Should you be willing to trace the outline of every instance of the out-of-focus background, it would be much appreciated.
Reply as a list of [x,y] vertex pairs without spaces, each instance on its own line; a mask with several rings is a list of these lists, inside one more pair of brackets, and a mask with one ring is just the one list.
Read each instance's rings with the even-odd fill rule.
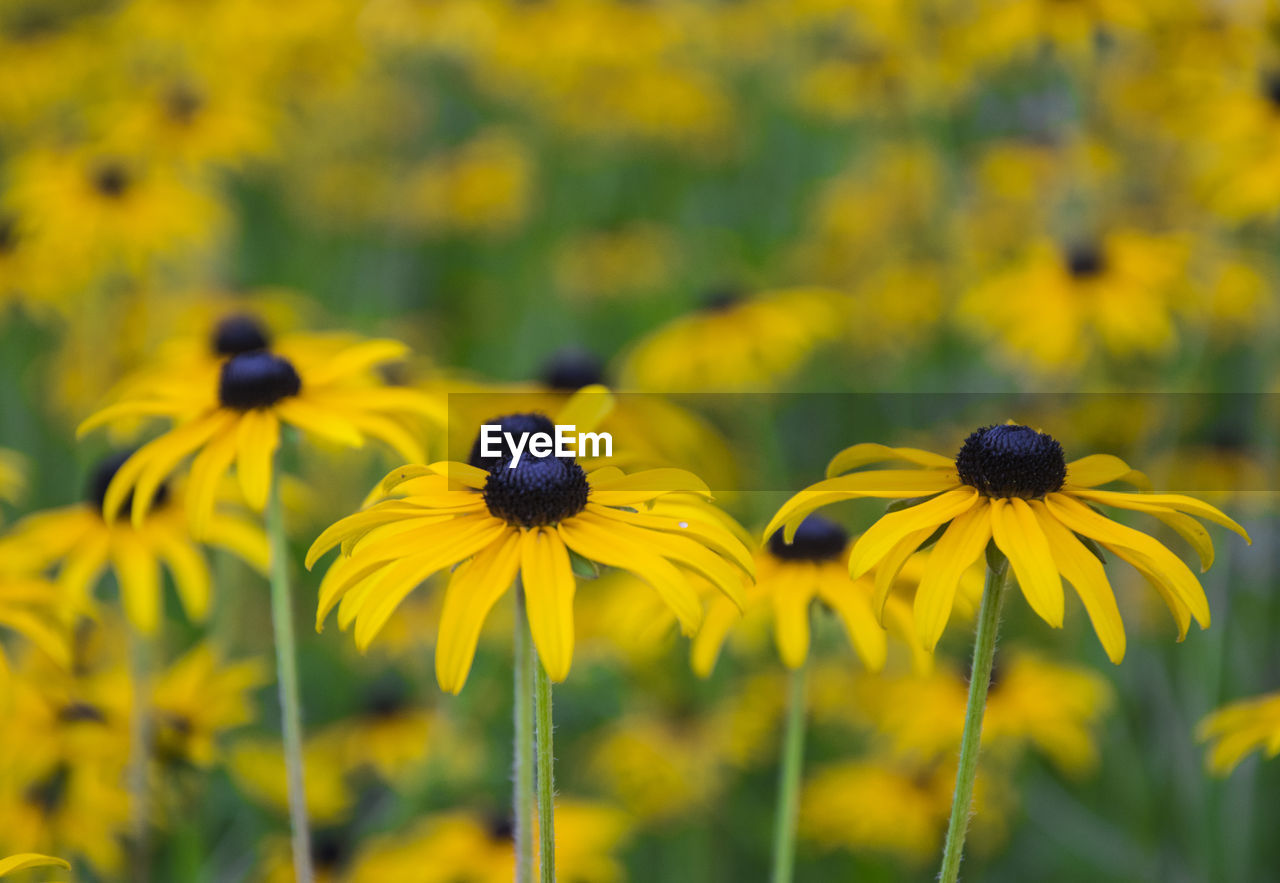
[[[1059,632],[1012,604],[992,704],[967,877],[992,881],[1267,881],[1280,865],[1280,763],[1248,759],[1229,778],[1209,775],[1195,723],[1223,702],[1280,688],[1275,523],[1277,213],[1280,207],[1280,19],[1252,0],[512,0],[0,0],[0,446],[16,453],[5,521],[79,501],[110,439],[75,440],[74,427],[172,340],[207,338],[219,318],[248,311],[276,332],[341,330],[406,340],[416,355],[387,379],[454,394],[448,438],[429,439],[434,454],[465,452],[487,398],[543,409],[593,379],[622,391],[619,421],[650,459],[697,471],[752,534],[842,446],[868,440],[952,452],[976,426],[1017,418],[1058,436],[1071,456],[1116,452],[1163,487],[1205,494],[1251,529],[1252,548],[1213,527],[1219,557],[1204,579],[1215,624],[1176,645],[1174,624],[1137,573],[1110,567],[1131,640],[1125,663],[1110,665],[1076,604]],[[0,741],[0,855],[37,850],[72,859],[77,881],[139,880],[138,842],[153,881],[291,880],[265,583],[233,559],[210,553],[217,591],[208,623],[191,623],[171,596],[148,687],[162,722],[146,819],[132,819],[126,779],[132,668],[109,578],[78,640],[87,664],[65,674],[14,638]],[[292,530],[315,856],[326,880],[510,880],[510,607],[497,607],[462,696],[443,696],[431,674],[439,586],[419,588],[365,657],[336,625],[312,634],[318,573],[301,570],[301,554],[322,527],[356,509],[396,456],[301,447],[284,489]],[[579,589],[575,669],[556,695],[561,880],[574,883],[764,880],[785,680],[765,623],[744,622],[709,680],[690,673],[688,641],[653,619],[642,588],[614,573]],[[965,691],[967,629],[950,633],[928,675],[895,657],[881,675],[865,674],[833,619],[819,614],[797,880],[928,880],[946,822]],[[869,504],[832,511],[856,531],[882,511]]]

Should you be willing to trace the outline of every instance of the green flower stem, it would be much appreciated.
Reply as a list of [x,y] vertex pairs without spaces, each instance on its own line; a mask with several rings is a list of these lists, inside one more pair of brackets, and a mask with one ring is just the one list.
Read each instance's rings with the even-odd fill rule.
[[555,883],[554,787],[551,683],[544,668],[534,651],[537,773],[537,796],[539,827],[540,883]]
[[151,640],[130,626],[130,676],[133,692],[130,711],[129,730],[129,758],[127,772],[127,784],[130,796],[131,857],[133,866],[133,879],[139,883],[146,883],[150,878],[150,824],[151,810],[148,774],[152,749],[151,695]]
[[278,482],[273,479],[267,509],[267,529],[270,546],[270,591],[287,782],[295,876],[297,883],[313,883],[313,874],[304,780],[301,715],[287,543]]
[[967,707],[952,807],[939,879],[940,883],[954,883],[958,880],[964,842],[969,820],[980,750],[981,733],[1003,601],[1007,583],[1008,563],[1002,560],[997,567],[989,567],[979,612],[970,679]]
[[533,855],[532,816],[534,797],[533,774],[534,765],[533,702],[534,667],[533,653],[522,584],[518,576],[515,583],[516,611],[514,634],[514,782],[513,809],[516,864],[516,883],[533,883]]
[[788,684],[787,715],[782,747],[774,837],[772,883],[791,883],[794,872],[795,845],[800,783],[806,734],[807,678],[808,658],[802,665],[790,673]]

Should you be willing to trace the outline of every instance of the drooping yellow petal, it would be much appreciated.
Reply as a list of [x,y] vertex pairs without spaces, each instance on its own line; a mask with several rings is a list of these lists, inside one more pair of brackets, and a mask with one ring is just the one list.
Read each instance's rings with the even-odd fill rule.
[[[577,518],[627,536],[633,542],[646,546],[666,558],[674,561],[700,574],[713,584],[736,604],[743,606],[744,574],[731,563],[689,537],[644,528],[632,525],[619,518],[598,512],[584,511]],[[607,513],[615,510],[602,510]]]
[[93,589],[108,561],[110,546],[109,533],[105,530],[100,530],[86,536],[83,542],[68,554],[58,572],[57,582],[73,608],[83,609],[88,608]]
[[841,621],[855,651],[868,671],[877,672],[883,668],[887,657],[887,638],[885,630],[878,622],[871,605],[871,579],[865,578],[861,581],[850,582],[840,568],[825,568],[819,576],[818,597],[834,610]]
[[444,476],[451,481],[458,482],[463,486],[472,488],[476,490],[483,490],[487,482],[488,473],[484,470],[466,463],[454,461],[438,461],[427,466],[433,473]]
[[1153,506],[1179,511],[1218,524],[1235,532],[1251,544],[1251,539],[1243,527],[1215,507],[1189,496],[1176,494],[1130,493],[1087,489],[1070,491],[1070,496],[1117,507],[1144,511]]
[[665,559],[648,548],[625,537],[619,536],[618,532],[584,520],[579,516],[562,521],[556,526],[561,537],[569,548],[588,559],[633,573],[654,588],[678,619],[685,634],[694,634],[701,624],[703,612],[698,595],[684,575]]
[[923,648],[930,652],[934,650],[953,612],[957,587],[964,572],[982,552],[992,535],[992,506],[984,500],[954,519],[938,541],[928,553],[923,575],[917,588],[914,603],[914,614],[917,635]]
[[968,511],[979,502],[979,494],[974,488],[965,486],[948,491],[922,503],[883,516],[858,538],[851,552],[849,566],[851,578],[857,579],[879,564],[884,557],[905,537],[926,529],[932,529]]
[[1117,481],[1123,481],[1136,486],[1145,487],[1149,485],[1149,481],[1143,473],[1133,469],[1119,457],[1106,454],[1095,454],[1078,459],[1067,464],[1066,482],[1074,487],[1090,488]]
[[377,485],[377,490],[384,495],[389,494],[404,482],[428,476],[435,476],[430,467],[424,464],[407,464],[390,471]]
[[693,640],[691,648],[691,667],[697,676],[705,678],[711,674],[730,629],[742,616],[741,610],[725,597],[714,597],[708,605],[704,621]]
[[440,688],[456,695],[465,683],[472,665],[481,628],[492,607],[512,585],[520,566],[521,536],[517,531],[511,531],[499,541],[478,553],[472,560],[459,566],[452,576],[446,591],[435,650],[435,669]]
[[1102,547],[1121,560],[1125,561],[1136,569],[1148,584],[1159,594],[1174,618],[1178,633],[1177,642],[1185,641],[1191,622],[1191,613],[1186,604],[1182,601],[1166,576],[1152,568],[1148,558],[1133,550],[1117,545],[1101,542]]
[[817,590],[817,568],[805,562],[800,564],[778,568],[771,578],[778,584],[770,587],[770,597],[773,609],[776,643],[780,657],[787,668],[796,669],[803,665],[808,655],[811,637],[810,607]]
[[1008,559],[1024,596],[1034,611],[1052,627],[1062,628],[1064,616],[1064,596],[1060,577],[1048,542],[1033,512],[1025,499],[1016,498],[994,499],[991,505],[991,532],[995,543]]
[[792,541],[796,530],[805,517],[817,509],[835,502],[868,497],[890,499],[907,499],[934,495],[958,488],[959,483],[954,474],[928,470],[882,470],[854,473],[824,480],[799,492],[784,504],[770,521],[763,534],[766,540],[785,525],[784,539]]
[[78,441],[93,430],[119,420],[154,417],[175,417],[175,402],[168,400],[156,399],[158,400],[136,400],[120,402],[101,409],[80,423],[75,434]]
[[419,439],[395,417],[351,409],[345,413],[346,419],[360,430],[362,434],[380,441],[389,447],[405,460],[412,462],[419,462],[425,458],[426,453]]
[[1074,588],[1089,616],[1100,642],[1111,661],[1118,665],[1123,659],[1126,648],[1126,637],[1122,619],[1102,563],[1075,535],[1055,518],[1042,501],[1031,501],[1030,505],[1050,546],[1057,568]]
[[128,619],[137,630],[146,637],[155,634],[159,619],[161,592],[158,563],[151,551],[130,531],[121,528],[113,535],[111,546],[111,557],[120,588],[121,601]]
[[876,567],[872,605],[879,622],[883,625],[885,607],[894,584],[907,561],[919,548],[921,544],[931,536],[937,528],[927,527],[918,531],[908,534],[892,547]]
[[1168,586],[1188,609],[1203,629],[1210,625],[1210,610],[1203,588],[1186,564],[1158,541],[1143,533],[1106,518],[1070,496],[1060,493],[1046,495],[1045,501],[1051,513],[1067,527],[1075,532],[1107,544],[1125,548],[1141,555],[1144,563],[1152,572],[1166,580]]
[[212,546],[224,549],[234,554],[254,569],[265,575],[269,567],[269,544],[265,534],[259,525],[242,518],[232,516],[218,515],[211,520],[202,540]]
[[377,526],[403,520],[435,518],[434,513],[406,504],[399,500],[389,500],[343,518],[326,528],[317,538],[309,549],[304,562],[306,568],[310,570],[318,559],[331,549],[350,539],[358,538]]
[[470,557],[500,538],[510,528],[495,518],[482,530],[470,530],[465,539],[450,540],[443,529],[455,526],[448,523],[440,525],[441,535],[438,547],[394,561],[373,576],[368,589],[369,596],[356,619],[354,637],[358,650],[364,652],[390,616],[407,595],[434,573],[455,563]]
[[586,511],[643,528],[662,531],[692,539],[729,558],[748,574],[754,574],[754,560],[750,551],[738,538],[718,524],[712,522],[678,518],[658,513],[636,512],[605,507],[589,502]]
[[576,585],[567,549],[554,528],[543,527],[525,530],[522,537],[520,569],[531,634],[541,662],[550,680],[559,683],[567,677],[572,661],[574,642],[573,619],[573,599]]
[[198,548],[186,537],[165,532],[157,532],[153,535],[157,551],[172,575],[177,593],[188,616],[194,621],[204,621],[209,609],[211,590],[211,578],[207,562]]
[[363,446],[365,439],[359,429],[342,414],[323,407],[305,398],[289,397],[276,403],[273,408],[280,419],[304,433],[345,447],[358,448]]
[[239,420],[237,431],[237,451],[236,468],[240,489],[249,507],[258,512],[264,511],[270,493],[275,453],[279,445],[279,423],[274,413],[265,409],[254,409],[244,413]]
[[227,425],[210,439],[203,449],[194,458],[187,484],[186,497],[186,509],[192,535],[199,539],[204,539],[214,516],[219,488],[223,477],[229,470],[236,456],[237,432],[234,425]]
[[892,447],[874,443],[860,443],[845,449],[834,456],[827,466],[826,475],[832,477],[872,463],[892,461],[905,461],[924,467],[939,469],[954,469],[955,464],[954,459],[928,451],[909,447]]
[[221,409],[173,429],[139,449],[117,473],[109,486],[104,505],[104,514],[108,521],[114,519],[129,490],[127,486],[122,487],[117,484],[131,462],[138,459],[141,464],[133,491],[132,520],[135,527],[140,527],[147,515],[159,486],[177,468],[178,464],[231,424],[235,417]]
[[711,491],[701,479],[687,471],[673,468],[658,468],[622,475],[618,477],[599,477],[591,486],[589,500],[604,506],[631,506],[671,493],[695,493],[709,497]]
[[594,384],[576,391],[558,412],[555,421],[557,425],[574,426],[577,432],[591,432],[596,430],[602,422],[612,411],[615,405],[615,397],[604,385]]
[[1207,529],[1198,521],[1192,517],[1183,513],[1170,510],[1158,510],[1151,513],[1158,519],[1179,534],[1196,551],[1200,561],[1202,573],[1207,571],[1213,564],[1215,555],[1212,539]]
[[[8,607],[0,606],[0,624],[21,634],[64,669],[70,669],[72,662],[72,656],[67,635],[30,610],[19,607]],[[4,678],[0,675],[0,685]]]
[[359,343],[345,349],[309,370],[303,378],[304,387],[322,387],[343,379],[359,375],[381,364],[405,359],[410,349],[402,342],[386,339],[374,339]]
[[39,867],[48,867],[53,866],[70,869],[69,863],[59,858],[33,853],[25,853],[11,856],[0,860],[0,877],[16,872]]

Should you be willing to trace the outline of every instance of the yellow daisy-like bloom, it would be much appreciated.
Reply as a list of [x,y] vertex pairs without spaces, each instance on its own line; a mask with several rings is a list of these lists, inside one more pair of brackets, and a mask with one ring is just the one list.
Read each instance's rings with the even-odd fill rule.
[[34,853],[27,853],[10,856],[0,860],[0,877],[13,873],[40,867],[59,867],[70,870],[70,864],[62,859]]
[[[89,606],[92,592],[105,568],[110,565],[119,583],[122,606],[132,625],[144,634],[153,634],[162,612],[161,564],[170,572],[184,609],[193,620],[201,620],[208,612],[212,587],[208,564],[193,536],[180,492],[159,481],[144,488],[154,515],[142,524],[104,514],[103,499],[130,454],[118,454],[99,463],[91,478],[86,502],[37,513],[21,520],[0,544],[0,558],[31,571],[54,570],[66,603],[74,610]],[[265,574],[269,547],[261,529],[242,516],[215,509],[208,516],[203,540],[230,552]]]
[[[13,631],[23,636],[64,669],[72,664],[68,632],[59,617],[62,598],[57,586],[41,577],[23,573],[0,572],[0,628]],[[4,682],[8,667],[4,648],[0,645],[0,685]]]
[[428,745],[436,746],[438,719],[431,710],[411,704],[408,684],[399,678],[385,677],[374,682],[365,692],[359,712],[326,728],[316,739],[330,739],[339,744],[343,767],[348,770],[371,768],[386,782],[403,781],[404,776],[426,758]]
[[256,716],[251,693],[271,681],[271,670],[262,660],[252,659],[228,663],[210,643],[202,643],[192,649],[166,669],[154,686],[152,692],[153,749],[160,761],[210,767],[221,755],[217,739],[225,732],[252,722]]
[[[1249,540],[1243,528],[1214,507],[1185,495],[1117,492],[1097,488],[1112,482],[1145,480],[1120,459],[1110,455],[1092,455],[1067,464],[1060,444],[1048,435],[1020,424],[983,427],[970,435],[954,459],[919,449],[858,443],[836,455],[827,467],[829,478],[797,494],[783,506],[766,529],[766,536],[783,527],[790,538],[808,513],[833,502],[865,497],[909,500],[911,505],[884,515],[856,541],[848,558],[853,579],[875,571],[874,607],[881,616],[895,576],[912,553],[938,532],[939,536],[913,601],[917,633],[926,650],[933,650],[946,627],[961,574],[993,543],[1008,561],[1025,598],[1036,613],[1053,627],[1062,627],[1064,614],[1063,576],[1079,596],[1110,659],[1119,664],[1125,652],[1125,629],[1101,559],[1091,547],[1095,543],[1136,568],[1161,596],[1173,614],[1182,641],[1193,618],[1205,629],[1211,620],[1208,602],[1199,580],[1179,557],[1151,536],[1111,520],[1093,508],[1096,503],[1152,514],[1184,537],[1198,551],[1203,570],[1213,562],[1213,545],[1198,517],[1227,527]],[[867,464],[899,460],[920,468],[849,472]]]
[[358,448],[370,437],[383,442],[408,459],[421,459],[423,452],[410,422],[413,418],[446,419],[437,403],[419,391],[382,385],[374,370],[377,366],[404,358],[408,348],[393,340],[375,340],[353,343],[344,336],[326,342],[282,340],[270,347],[251,322],[216,344],[224,359],[183,377],[154,378],[127,398],[96,413],[79,426],[80,435],[104,424],[141,417],[168,417],[177,424],[162,436],[147,443],[120,467],[103,497],[105,518],[113,519],[131,497],[133,524],[142,525],[156,488],[183,460],[194,454],[187,500],[189,517],[196,536],[207,536],[218,484],[233,464],[246,502],[257,511],[265,509],[273,480],[282,424],[340,445]]
[[817,346],[840,335],[848,304],[841,293],[824,288],[796,288],[769,292],[747,299],[732,292],[714,293],[700,311],[675,319],[639,342],[628,355],[622,370],[623,385],[640,390],[669,392],[756,390],[773,387],[801,366]]
[[[756,581],[747,598],[747,611],[766,603],[771,610],[777,647],[784,665],[795,670],[804,664],[809,654],[813,602],[818,601],[836,613],[865,668],[878,672],[886,662],[887,638],[871,606],[874,587],[873,579],[850,580],[843,559],[849,543],[848,533],[837,523],[813,514],[800,524],[790,542],[785,542],[780,532],[774,533],[756,557]],[[719,599],[712,601],[705,624],[696,637],[692,651],[692,668],[702,677],[709,675],[732,625],[739,620],[739,611],[731,604],[719,603]]]
[[1021,263],[966,292],[959,305],[960,316],[979,333],[995,335],[1009,355],[1044,372],[1077,369],[1099,351],[1121,358],[1160,353],[1176,341],[1175,312],[1179,307],[1187,253],[1186,243],[1174,237],[1157,236],[1131,231],[1118,231],[1093,242],[1081,243],[1065,248],[1046,242],[1039,243]]
[[[344,551],[321,582],[316,628],[341,600],[340,624],[345,628],[353,622],[356,645],[365,650],[401,601],[432,574],[463,562],[452,574],[445,596],[436,648],[436,674],[442,690],[459,693],[471,668],[479,633],[489,611],[520,577],[533,639],[548,676],[557,683],[568,675],[574,648],[573,599],[576,586],[572,556],[634,572],[661,595],[689,635],[700,626],[704,608],[686,570],[707,578],[729,597],[740,600],[743,583],[755,571],[749,550],[698,498],[711,496],[698,477],[677,469],[655,469],[628,475],[608,465],[588,473],[572,458],[524,456],[514,464],[509,449],[500,457],[482,457],[478,442],[468,463],[450,462],[402,467],[389,474],[379,489],[392,496],[334,524],[317,539],[307,555],[307,567],[340,543]],[[543,415],[515,414],[493,420],[505,433],[554,432],[554,425]],[[645,511],[655,500],[691,498],[678,515]]]
[[1207,716],[1198,725],[1197,739],[1211,744],[1207,760],[1210,770],[1218,775],[1227,775],[1253,750],[1262,750],[1268,759],[1280,755],[1280,693],[1274,693],[1230,703]]

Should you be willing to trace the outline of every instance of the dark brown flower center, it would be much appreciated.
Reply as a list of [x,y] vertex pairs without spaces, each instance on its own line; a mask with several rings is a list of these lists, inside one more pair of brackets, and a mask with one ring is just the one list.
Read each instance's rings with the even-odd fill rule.
[[293,366],[286,358],[264,350],[258,350],[234,355],[222,364],[219,386],[219,401],[225,407],[242,411],[269,407],[287,397],[297,395],[301,389],[301,380]]
[[956,458],[957,471],[962,482],[977,489],[986,496],[1003,498],[1016,497],[1032,499],[1060,490],[1066,478],[1065,458],[1061,445],[1050,436],[1023,425],[996,425],[978,429],[967,438]]

